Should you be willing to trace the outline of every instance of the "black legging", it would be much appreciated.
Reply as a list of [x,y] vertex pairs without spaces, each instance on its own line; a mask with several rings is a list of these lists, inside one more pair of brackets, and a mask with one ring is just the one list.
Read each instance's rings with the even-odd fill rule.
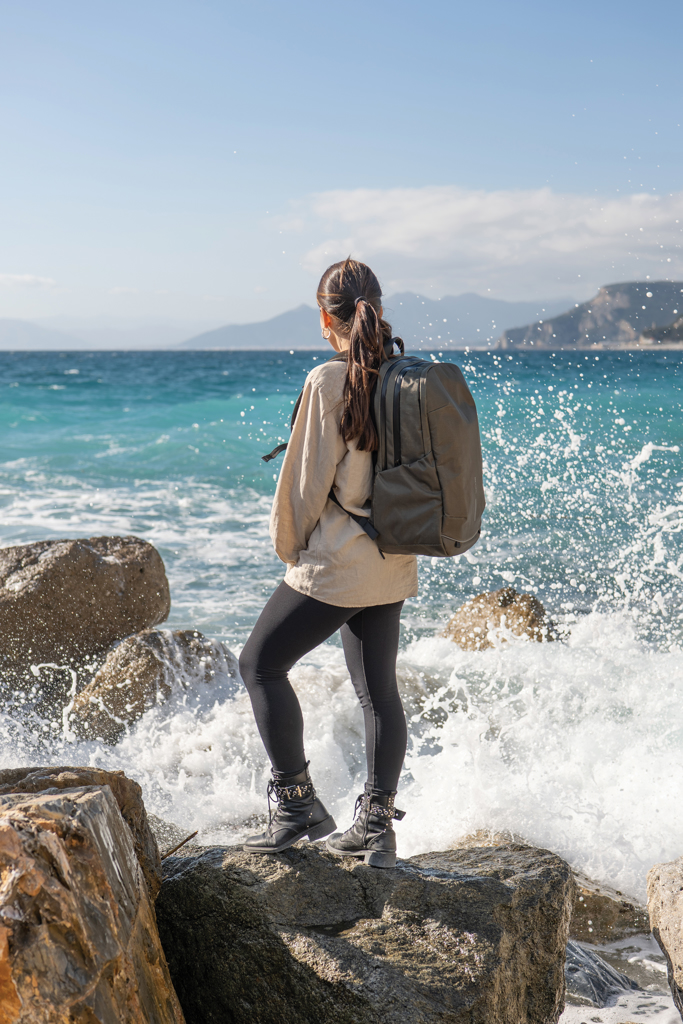
[[398,647],[402,602],[363,608],[344,608],[326,604],[296,591],[283,582],[267,602],[239,658],[240,671],[250,696],[258,728],[274,770],[280,773],[296,773],[304,767],[303,719],[298,699],[288,679],[288,671],[299,659],[322,643],[340,628],[347,667],[364,713],[369,782],[378,790],[396,791],[405,754],[407,738],[405,717],[397,685],[395,668]]

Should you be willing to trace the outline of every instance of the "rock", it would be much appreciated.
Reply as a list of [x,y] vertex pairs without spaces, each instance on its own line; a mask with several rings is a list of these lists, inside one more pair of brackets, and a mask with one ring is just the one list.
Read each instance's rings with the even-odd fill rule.
[[150,827],[158,846],[162,858],[166,852],[174,847],[188,836],[190,830],[184,829],[172,822],[166,821],[151,813],[147,815]]
[[9,794],[34,794],[49,790],[61,790],[96,786],[100,787],[109,786],[123,818],[130,830],[134,849],[142,870],[152,901],[155,900],[161,885],[161,864],[159,850],[148,820],[142,797],[142,790],[138,783],[126,777],[122,770],[110,771],[89,767],[50,767],[29,767],[0,770],[0,797]]
[[151,544],[132,536],[39,542],[0,550],[0,670],[8,676],[24,674],[29,666],[42,664],[77,665],[107,649],[126,636],[164,621],[170,610],[169,587],[161,557]]
[[573,887],[570,867],[550,852],[510,844],[507,848],[461,850],[415,857],[389,870],[372,869],[352,859],[338,859],[314,844],[300,844],[277,856],[253,856],[236,847],[211,847],[165,860],[164,882],[157,904],[157,920],[169,967],[188,1024],[229,1021],[233,1024],[385,1024],[444,1024],[553,1024],[564,1006],[564,962]]
[[601,287],[596,295],[586,303],[577,304],[565,313],[529,325],[504,331],[497,343],[497,349],[549,349],[555,351],[567,348],[594,349],[636,347],[638,338],[645,329],[670,325],[681,307],[682,283],[673,281],[644,281],[619,283]]
[[[575,885],[573,906],[569,934],[570,939],[595,945],[604,944],[637,935],[647,934],[650,930],[647,909],[631,899],[625,898],[621,892],[590,879],[585,875],[573,869]],[[452,849],[472,847],[498,847],[513,843],[529,845],[525,838],[510,831],[496,832],[489,829],[481,829],[460,838],[453,843]]]
[[636,983],[607,963],[594,951],[585,949],[572,940],[567,945],[565,972],[568,1001],[576,1005],[588,1005],[598,1007],[605,1007],[615,1004],[619,996],[626,992],[641,989]]
[[679,1012],[683,1018],[683,856],[674,861],[655,865],[648,873],[647,884],[648,907],[651,930],[666,958],[668,978],[674,1002]]
[[109,787],[82,787],[59,792],[0,795],[0,1020],[5,1024],[182,1024],[183,1018],[156,929],[154,913],[128,831]]
[[236,678],[238,673],[237,660],[223,643],[207,639],[197,631],[161,631],[150,629],[125,639],[108,654],[105,662],[92,681],[75,698],[70,717],[71,726],[80,738],[99,739],[115,745],[127,728],[153,706],[166,700],[175,689],[192,687],[201,683],[211,683],[218,677]]
[[490,633],[503,627],[517,636],[525,636],[534,641],[545,642],[557,639],[557,634],[551,622],[547,619],[545,609],[539,600],[528,593],[520,594],[512,587],[505,587],[500,590],[479,595],[460,607],[448,623],[442,635],[452,640],[465,650],[483,650],[494,646]]
[[575,870],[576,894],[570,927],[570,938],[582,942],[601,944],[612,942],[638,934],[650,932],[647,910],[636,902],[624,897],[622,893],[609,887],[593,881]]

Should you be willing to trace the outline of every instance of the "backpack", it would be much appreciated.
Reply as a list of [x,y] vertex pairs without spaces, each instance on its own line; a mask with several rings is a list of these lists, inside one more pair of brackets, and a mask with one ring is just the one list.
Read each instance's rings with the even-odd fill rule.
[[[478,541],[485,504],[482,477],[482,458],[476,406],[459,368],[455,364],[432,362],[416,356],[405,356],[401,339],[392,339],[387,346],[387,359],[381,364],[373,400],[373,415],[380,446],[374,456],[375,470],[369,518],[347,512],[331,489],[329,498],[359,524],[378,545],[380,552],[448,557],[464,553]],[[283,443],[262,459],[269,461],[288,447]],[[300,404],[301,394],[292,414],[292,428]],[[392,356],[394,341],[402,354]],[[342,353],[329,361],[346,360]]]

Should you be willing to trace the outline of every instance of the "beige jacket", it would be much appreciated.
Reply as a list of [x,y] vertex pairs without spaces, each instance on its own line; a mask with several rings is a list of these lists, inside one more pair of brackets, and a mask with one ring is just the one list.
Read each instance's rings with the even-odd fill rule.
[[299,409],[279,477],[270,520],[270,535],[279,558],[288,565],[284,581],[295,590],[325,603],[342,607],[363,607],[392,603],[417,595],[417,559],[411,555],[381,555],[376,543],[328,497],[331,487],[344,508],[366,517],[369,513],[364,506],[371,496],[373,469],[371,453],[357,451],[355,442],[345,443],[340,433],[346,366],[344,362],[329,362],[316,367],[307,377]]

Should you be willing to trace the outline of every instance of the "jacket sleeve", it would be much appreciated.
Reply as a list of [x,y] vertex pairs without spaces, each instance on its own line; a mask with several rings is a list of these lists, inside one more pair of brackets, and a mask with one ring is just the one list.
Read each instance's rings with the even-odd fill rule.
[[339,431],[341,407],[331,407],[319,386],[307,380],[302,396],[301,402],[285,455],[277,485],[270,521],[270,535],[279,559],[289,564],[297,564],[300,552],[307,548],[310,537],[321,516],[334,480],[338,464],[348,451]]

